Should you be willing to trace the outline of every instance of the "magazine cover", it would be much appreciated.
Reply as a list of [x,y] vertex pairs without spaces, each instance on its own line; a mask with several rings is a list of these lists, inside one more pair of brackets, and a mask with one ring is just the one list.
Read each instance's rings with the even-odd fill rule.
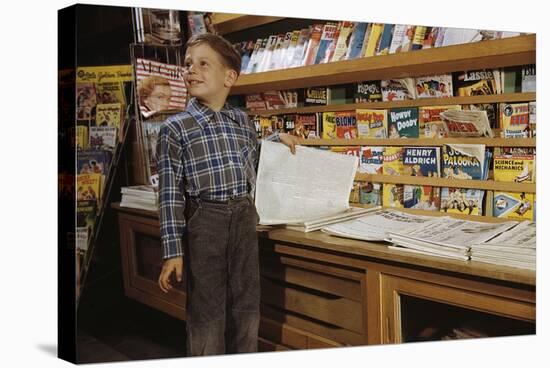
[[407,100],[411,100],[416,98],[415,80],[412,78],[405,78],[401,79],[382,80],[381,83],[382,99],[389,102],[394,101]]
[[113,152],[116,146],[117,142],[117,128],[113,126],[90,126],[89,133],[89,147],[93,149],[97,149],[106,150]]
[[503,192],[495,191],[493,199],[493,216],[498,217],[519,220],[523,220],[525,219],[533,221],[534,217],[535,195],[532,193]]
[[530,128],[529,123],[530,119],[529,112],[529,103],[518,103],[506,104],[504,103],[500,105],[500,125],[502,129],[503,138],[524,138],[530,136],[529,130]]
[[403,147],[396,147],[390,146],[385,148],[383,156],[383,175],[403,175],[404,168],[403,161]]
[[360,186],[359,203],[362,204],[369,205],[378,206],[382,205],[382,184],[376,183],[363,182]]
[[388,115],[388,136],[390,139],[397,138],[419,138],[419,127],[418,108],[414,107],[410,108],[390,108]]
[[325,139],[336,139],[337,137],[336,124],[336,113],[334,112],[323,112],[322,115],[322,138]]
[[447,136],[447,132],[444,126],[444,122],[440,116],[441,113],[448,110],[460,110],[462,106],[458,105],[449,105],[445,106],[427,106],[419,107],[419,137],[424,138],[443,138]]
[[416,78],[416,98],[430,98],[453,97],[452,78],[451,74],[442,75],[419,77]]
[[[473,71],[469,71],[454,73],[453,76],[454,96],[466,96],[489,95],[498,93],[497,87],[497,82],[494,75],[495,71],[489,70],[477,70]],[[497,69],[496,73],[498,73]]]
[[93,118],[97,101],[96,91],[94,83],[85,82],[81,82],[76,84],[76,99],[77,115],[77,119],[84,120],[88,120]]
[[486,191],[475,189],[453,188],[443,187],[441,190],[441,200],[440,211],[442,212],[472,215],[483,215],[483,198]]
[[383,168],[385,147],[375,147],[361,146],[360,151],[359,169],[358,170],[359,173],[374,174],[383,174]]
[[355,88],[354,93],[354,99],[355,103],[378,102],[382,101],[381,85],[380,81],[371,81],[369,82],[359,82],[354,85]]
[[440,208],[440,204],[441,200],[440,195],[440,188],[431,186],[424,186],[404,185],[403,196],[403,204],[404,208],[408,208],[425,210],[432,211],[438,211]]
[[357,124],[356,115],[355,111],[339,111],[335,113],[336,137],[342,139],[357,139]]
[[315,139],[319,138],[319,127],[318,120],[316,114],[295,114],[296,118],[294,125],[294,129],[290,133],[290,134],[306,139]]
[[502,182],[514,182],[535,183],[535,155],[502,154],[500,155],[495,155],[494,160],[494,180]]
[[382,204],[384,207],[399,208],[404,208],[404,186],[401,184],[394,184],[384,183],[382,191]]
[[442,177],[467,180],[482,180],[484,176],[485,154],[485,146],[478,144],[446,144],[442,146]]
[[122,105],[119,103],[112,103],[108,104],[97,104],[96,109],[96,118],[95,122],[96,126],[100,126],[104,127],[108,126],[113,127],[120,129],[122,117]]
[[403,174],[413,176],[436,177],[440,177],[440,168],[441,164],[440,155],[440,147],[404,147],[402,153],[403,151],[402,161],[403,159]]
[[154,44],[169,44],[174,45],[181,44],[181,29],[180,25],[179,12],[175,10],[161,9],[142,8],[141,11],[143,19],[144,42]]
[[183,111],[186,105],[187,91],[183,78],[183,67],[176,65],[167,64],[145,59],[137,58],[136,63],[137,91],[138,93],[139,107],[143,117],[147,118],[158,112],[172,110],[178,110]]

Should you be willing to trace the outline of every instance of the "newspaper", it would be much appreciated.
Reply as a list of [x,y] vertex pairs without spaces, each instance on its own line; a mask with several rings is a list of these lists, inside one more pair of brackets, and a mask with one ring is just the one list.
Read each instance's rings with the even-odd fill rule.
[[338,154],[333,152],[315,149],[309,147],[297,146],[295,156],[285,145],[264,140],[262,144],[257,179],[255,202],[260,219],[260,225],[270,225],[303,222],[336,214],[349,209],[349,198],[358,165],[358,158],[354,156]]
[[529,221],[523,221],[516,226],[486,242],[481,244],[476,244],[471,247],[480,248],[495,248],[499,249],[504,248],[536,249],[536,223]]
[[397,238],[402,240],[405,238],[411,239],[425,243],[430,243],[456,249],[469,249],[472,244],[477,244],[485,242],[500,234],[516,225],[517,221],[510,221],[499,223],[487,223],[457,219],[449,217],[440,217],[436,221],[432,221],[416,228],[411,231],[406,229],[390,233],[390,240]]
[[448,110],[440,113],[440,117],[444,124],[443,125],[446,131],[448,137],[479,137],[484,136],[493,138],[493,134],[487,115],[486,111],[449,110]]
[[347,221],[359,217],[363,216],[367,213],[379,210],[381,209],[381,205],[369,208],[355,207],[351,207],[347,210],[338,214],[325,217],[309,221],[297,223],[289,224],[285,225],[287,229],[295,230],[305,232],[309,232],[321,229],[321,228],[330,224]]
[[355,239],[371,241],[383,241],[387,239],[388,233],[397,229],[402,229],[405,231],[411,230],[420,225],[434,220],[434,217],[414,215],[391,209],[385,209],[366,215],[357,219],[340,223],[329,225],[322,228],[322,232],[337,236]]

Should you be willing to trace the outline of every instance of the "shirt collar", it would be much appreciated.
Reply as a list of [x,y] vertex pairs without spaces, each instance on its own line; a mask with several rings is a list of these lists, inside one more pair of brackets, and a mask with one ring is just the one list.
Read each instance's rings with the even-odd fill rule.
[[[211,118],[216,113],[211,108],[203,104],[196,98],[192,97],[188,102],[186,109],[202,128],[204,129],[209,122]],[[235,110],[227,101],[219,112],[228,118],[240,125],[243,123],[237,118]]]

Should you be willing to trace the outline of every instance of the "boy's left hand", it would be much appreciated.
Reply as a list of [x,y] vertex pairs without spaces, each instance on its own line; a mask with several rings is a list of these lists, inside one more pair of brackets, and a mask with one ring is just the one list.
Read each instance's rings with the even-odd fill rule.
[[299,144],[299,138],[293,135],[290,135],[286,133],[279,133],[279,137],[281,142],[290,148],[292,154],[296,154],[296,150],[295,146]]

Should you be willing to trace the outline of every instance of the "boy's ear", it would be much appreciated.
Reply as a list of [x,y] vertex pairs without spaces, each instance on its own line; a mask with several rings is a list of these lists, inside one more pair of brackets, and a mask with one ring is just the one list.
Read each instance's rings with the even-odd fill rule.
[[224,87],[229,88],[230,88],[236,83],[238,76],[237,72],[235,70],[231,69],[226,69],[224,84]]

